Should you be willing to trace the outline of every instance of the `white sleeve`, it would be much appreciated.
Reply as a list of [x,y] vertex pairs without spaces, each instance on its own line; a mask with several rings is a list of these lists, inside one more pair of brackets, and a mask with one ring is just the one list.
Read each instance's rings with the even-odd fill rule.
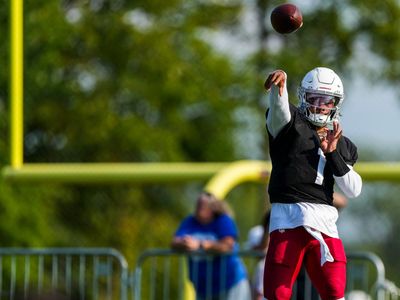
[[[267,127],[271,135],[275,138],[284,126],[290,122],[291,115],[290,114],[288,94],[286,85],[286,81],[285,79],[285,83],[282,96],[279,96],[279,87],[275,85],[272,85],[269,97],[267,102],[269,110],[266,121]],[[286,80],[287,77],[286,72],[285,74]]]
[[342,176],[335,176],[334,174],[334,179],[336,183],[341,190],[346,196],[350,198],[354,198],[360,195],[362,188],[362,179],[360,175],[356,172],[354,171],[352,166],[348,165],[349,169],[351,170],[344,175]]
[[253,277],[253,287],[256,292],[260,295],[264,294],[263,293],[263,277],[264,273],[265,259],[262,259],[257,263]]

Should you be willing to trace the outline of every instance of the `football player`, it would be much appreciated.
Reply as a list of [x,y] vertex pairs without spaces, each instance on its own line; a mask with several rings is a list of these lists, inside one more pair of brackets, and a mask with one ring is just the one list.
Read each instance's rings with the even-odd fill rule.
[[336,226],[338,211],[333,205],[334,184],[336,184],[348,198],[355,198],[361,193],[362,179],[353,167],[358,157],[356,146],[346,137],[342,135],[342,129],[339,122],[340,110],[344,97],[343,82],[333,70],[323,67],[318,67],[305,74],[298,91],[299,107],[292,105],[289,101],[286,83],[288,75],[280,69],[270,73],[265,82],[265,87],[269,94],[266,116],[266,125],[269,138],[269,149],[272,167],[268,191],[271,204],[270,241],[266,259],[264,278],[264,297],[269,300],[290,300],[292,288],[303,262],[310,278],[323,300],[344,299],[346,276],[346,254]]

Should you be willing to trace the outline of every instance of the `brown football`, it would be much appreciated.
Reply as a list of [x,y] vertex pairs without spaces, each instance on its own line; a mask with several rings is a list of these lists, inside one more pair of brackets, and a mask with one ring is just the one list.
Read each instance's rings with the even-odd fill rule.
[[285,3],[274,8],[272,12],[270,17],[272,26],[274,30],[281,34],[288,34],[293,32],[300,28],[303,24],[303,20],[302,13],[296,5],[288,3]]

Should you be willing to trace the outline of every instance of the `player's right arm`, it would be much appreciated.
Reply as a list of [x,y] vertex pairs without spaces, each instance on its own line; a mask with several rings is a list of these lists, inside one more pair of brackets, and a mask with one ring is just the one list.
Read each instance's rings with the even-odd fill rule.
[[268,130],[273,137],[275,138],[283,127],[290,122],[291,115],[290,113],[288,95],[286,84],[287,74],[281,70],[277,70],[270,73],[264,84],[265,89],[270,92],[268,100],[268,112],[266,121]]

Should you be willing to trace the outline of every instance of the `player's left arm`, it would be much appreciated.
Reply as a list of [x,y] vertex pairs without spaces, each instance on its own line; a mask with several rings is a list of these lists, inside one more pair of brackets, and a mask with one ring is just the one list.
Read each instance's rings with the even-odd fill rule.
[[346,153],[346,155],[341,154],[337,149],[337,145],[342,134],[342,131],[339,124],[335,122],[333,130],[327,133],[327,137],[321,142],[321,147],[325,154],[326,159],[333,172],[333,176],[336,183],[345,195],[351,199],[360,195],[362,188],[362,178],[353,168],[353,166],[358,159],[357,148],[349,139],[343,137],[343,144],[346,151],[341,151]]
[[354,170],[352,166],[346,164],[346,165],[349,170],[348,172],[341,176],[340,175],[338,176],[334,175],[334,178],[336,183],[345,195],[350,198],[354,198],[359,196],[361,192],[362,188],[362,179],[360,175],[355,171]]

